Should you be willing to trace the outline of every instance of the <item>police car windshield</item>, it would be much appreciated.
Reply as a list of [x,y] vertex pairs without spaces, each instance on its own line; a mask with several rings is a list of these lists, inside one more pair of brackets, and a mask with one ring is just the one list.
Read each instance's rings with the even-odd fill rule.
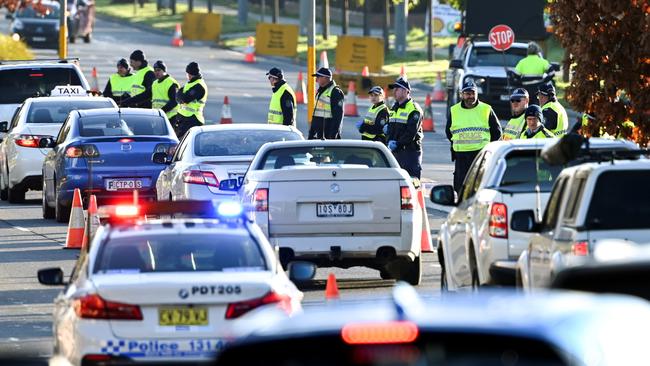
[[94,273],[126,273],[163,272],[200,272],[213,271],[226,272],[266,270],[267,266],[258,243],[247,233],[243,234],[209,234],[203,233],[163,234],[154,234],[110,239],[100,249],[94,269]]
[[311,146],[307,147],[298,147],[275,149],[268,151],[255,170],[266,170],[281,169],[285,167],[298,166],[316,166],[329,165],[352,164],[365,165],[371,168],[385,168],[390,166],[383,153],[379,150],[374,148],[360,147],[318,146]]
[[228,130],[226,131],[211,131],[198,134],[195,138],[195,155],[200,156],[225,156],[248,155],[255,155],[262,145],[268,142],[301,140],[301,136],[298,133],[290,131],[276,131],[264,130],[260,131],[248,130]]
[[49,67],[45,68],[9,69],[0,71],[0,104],[20,104],[30,97],[41,96],[48,96],[56,86],[65,85],[82,85],[76,70],[70,67]]
[[99,108],[110,108],[114,105],[108,100],[98,100],[94,98],[88,98],[88,100],[67,101],[63,96],[61,101],[34,101],[31,105],[26,120],[27,123],[50,123],[59,124],[63,123],[68,116],[69,112],[73,110],[79,110]]
[[505,66],[514,68],[520,60],[526,56],[526,48],[511,48],[506,51],[504,55],[490,47],[473,47],[469,58],[468,65],[470,67],[493,66],[497,66],[504,67],[504,61],[505,59]]
[[86,116],[79,119],[80,127],[80,136],[85,137],[116,136],[141,136],[145,135],[166,136],[168,132],[165,120],[161,116],[138,115],[121,114],[119,115],[106,115]]

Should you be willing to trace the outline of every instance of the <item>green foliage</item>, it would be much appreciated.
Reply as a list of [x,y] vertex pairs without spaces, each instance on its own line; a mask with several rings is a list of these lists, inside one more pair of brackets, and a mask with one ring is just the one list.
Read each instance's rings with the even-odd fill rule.
[[4,35],[0,35],[0,60],[29,60],[34,58],[33,54],[23,42],[14,40],[10,36]]

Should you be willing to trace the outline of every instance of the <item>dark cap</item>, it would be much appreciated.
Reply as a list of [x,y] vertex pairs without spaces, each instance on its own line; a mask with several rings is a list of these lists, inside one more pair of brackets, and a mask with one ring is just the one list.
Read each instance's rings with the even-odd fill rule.
[[282,80],[284,78],[283,73],[284,72],[280,69],[275,67],[273,67],[265,74],[268,76],[272,76],[274,77]]
[[145,54],[140,50],[136,50],[131,53],[130,58],[131,60],[143,62],[145,61]]
[[541,108],[537,105],[532,105],[528,106],[524,113],[524,116],[527,117],[531,116],[536,117],[540,120],[539,121],[543,123],[544,120],[543,115]]
[[476,94],[478,91],[478,89],[476,85],[473,80],[469,80],[464,82],[462,88],[461,87],[461,92],[466,92],[464,91],[473,90]]
[[379,86],[374,86],[369,90],[368,94],[371,94],[384,95],[384,90]]
[[411,89],[409,82],[404,78],[403,77],[399,77],[395,82],[396,83],[389,84],[388,87],[389,89],[402,88],[407,90],[410,91]]
[[554,85],[550,83],[546,83],[548,84],[543,84],[538,87],[537,95],[538,94],[540,94],[546,96],[555,96],[556,91]]
[[157,60],[154,64],[153,67],[155,69],[159,69],[163,71],[166,71],[166,67],[165,63],[161,60]]
[[117,63],[117,67],[121,67],[127,69],[131,68],[130,67],[127,60],[123,58],[121,58]]
[[331,78],[332,76],[332,72],[327,68],[321,67],[323,68],[319,68],[315,74],[312,74],[313,77],[315,77],[319,76]]
[[189,74],[195,76],[200,74],[200,69],[198,63],[194,62],[190,62],[186,67],[185,71]]
[[516,88],[513,92],[510,97],[513,98],[521,98],[526,97],[524,98],[529,98],[529,94],[527,90],[523,88]]

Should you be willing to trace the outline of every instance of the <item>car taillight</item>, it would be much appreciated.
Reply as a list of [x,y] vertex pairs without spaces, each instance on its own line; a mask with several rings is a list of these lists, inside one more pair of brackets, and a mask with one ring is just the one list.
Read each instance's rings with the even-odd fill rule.
[[369,323],[358,323],[348,324],[343,327],[341,331],[341,335],[344,341],[349,344],[386,344],[409,343],[415,341],[419,334],[419,330],[416,324],[408,321],[387,321],[389,322]]
[[410,188],[407,186],[401,186],[400,189],[401,209],[404,210],[411,210],[413,209],[412,196]]
[[589,253],[589,249],[588,242],[586,241],[580,241],[572,244],[572,254],[576,256],[587,256]]
[[490,210],[489,223],[489,235],[493,237],[500,238],[508,238],[508,225],[507,206],[502,203],[492,203]]
[[95,145],[89,144],[84,145],[72,146],[67,148],[65,153],[66,157],[71,158],[92,158],[100,156],[99,151]]
[[279,308],[280,308],[288,313],[291,312],[291,298],[287,295],[282,295],[271,291],[262,297],[235,303],[228,304],[225,317],[227,319],[232,319],[237,318],[254,309],[264,305],[273,304],[277,304]]
[[154,153],[166,153],[169,155],[173,155],[174,149],[175,151],[176,144],[168,143],[160,143],[156,145],[154,149]]
[[268,189],[266,188],[259,188],[254,191],[253,200],[253,207],[254,205],[256,211],[259,211],[264,212],[268,211]]
[[105,300],[96,294],[90,294],[74,300],[74,308],[75,312],[80,318],[91,319],[129,320],[141,320],[143,319],[141,311],[139,306],[135,305],[113,302]]
[[40,135],[19,135],[14,140],[16,145],[23,147],[34,148],[38,148],[40,140],[44,138],[52,138],[52,136]]
[[198,170],[190,170],[183,173],[183,180],[185,183],[211,186],[219,188],[219,182],[215,175],[211,172],[207,172]]

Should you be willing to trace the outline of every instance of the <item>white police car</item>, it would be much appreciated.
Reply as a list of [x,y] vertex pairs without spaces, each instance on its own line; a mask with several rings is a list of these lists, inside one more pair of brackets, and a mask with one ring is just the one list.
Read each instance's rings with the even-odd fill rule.
[[[65,285],[65,289],[55,300],[53,328],[54,334],[54,352],[76,365],[170,362],[174,364],[208,360],[228,342],[231,324],[252,310],[266,305],[279,307],[291,314],[301,309],[302,294],[289,279],[279,264],[275,252],[258,227],[243,218],[241,206],[233,202],[220,204],[215,208],[210,201],[180,201],[172,204],[154,203],[138,206],[113,206],[113,213],[108,224],[100,227],[92,240],[88,252],[83,250],[68,282],[64,281],[61,268],[50,268],[39,271],[39,282],[48,285]],[[138,214],[185,213],[194,218],[155,219],[151,220],[138,219],[119,222],[116,217]],[[200,210],[215,211],[214,218],[198,218]]]

